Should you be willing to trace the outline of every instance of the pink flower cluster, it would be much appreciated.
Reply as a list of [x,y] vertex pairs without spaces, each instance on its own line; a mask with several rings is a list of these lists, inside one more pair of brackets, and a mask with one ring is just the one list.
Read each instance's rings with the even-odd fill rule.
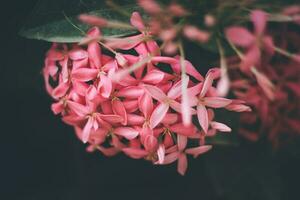
[[[54,44],[47,53],[43,72],[46,88],[55,101],[51,107],[55,114],[60,114],[64,122],[74,127],[77,135],[84,143],[88,143],[87,150],[91,152],[97,150],[109,157],[121,152],[132,158],[139,159],[143,158],[159,165],[169,164],[178,161],[178,172],[183,175],[187,168],[187,155],[197,156],[211,149],[211,145],[205,145],[205,137],[215,135],[217,131],[226,132],[232,131],[227,125],[214,121],[214,108],[225,108],[232,111],[240,112],[250,110],[243,101],[226,99],[218,96],[214,83],[220,76],[220,71],[216,68],[210,69],[204,78],[189,61],[183,60],[181,56],[168,57],[161,55],[159,46],[150,36],[145,40],[138,39],[150,34],[145,29],[139,13],[132,13],[131,24],[142,32],[137,35],[124,38],[117,38],[108,40],[103,43],[94,39],[102,37],[99,28],[93,28],[87,33],[86,46],[80,46],[76,44]],[[183,64],[186,73],[183,79],[181,73]],[[191,123],[192,116],[198,119],[196,123]],[[199,124],[202,130],[198,129],[195,124]],[[104,47],[110,51],[104,52]]]
[[[243,49],[243,53],[236,49],[240,58],[232,58],[228,59],[230,66],[229,68],[232,81],[231,87],[238,98],[247,101],[254,111],[250,113],[243,113],[241,116],[242,128],[238,132],[250,140],[255,141],[261,138],[266,138],[271,141],[274,147],[277,147],[293,137],[300,134],[300,61],[299,57],[300,49],[300,35],[296,31],[290,30],[286,24],[281,26],[285,30],[267,34],[266,26],[268,18],[268,14],[260,10],[256,10],[251,12],[251,17],[254,27],[254,34],[250,33],[246,28],[240,27],[231,27],[226,30],[226,34],[229,41]],[[284,14],[293,13],[294,19],[296,19],[296,12],[300,12],[300,7],[293,6],[284,10]],[[288,53],[289,48],[295,53]]]

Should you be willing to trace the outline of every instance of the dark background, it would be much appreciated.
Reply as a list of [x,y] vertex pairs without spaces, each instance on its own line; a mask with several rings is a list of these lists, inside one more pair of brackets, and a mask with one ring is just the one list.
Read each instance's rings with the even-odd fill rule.
[[217,147],[209,153],[195,160],[190,160],[187,174],[183,177],[176,173],[176,165],[157,167],[145,161],[130,159],[121,155],[111,158],[106,158],[99,153],[89,154],[85,152],[85,146],[75,137],[72,128],[62,123],[60,119],[52,114],[50,108],[51,100],[44,90],[41,72],[44,55],[50,44],[42,41],[30,40],[20,37],[17,33],[37,1],[21,1],[12,0],[1,2],[2,27],[0,76],[1,114],[1,158],[0,169],[1,173],[0,182],[0,199],[7,200],[11,199],[22,200],[52,200],[129,199],[196,199],[217,200],[254,199],[274,200],[281,199],[285,200],[299,199],[299,175],[300,165],[299,142],[294,144],[295,148],[284,149],[273,153],[265,143],[252,144],[242,141],[242,145],[231,147]]

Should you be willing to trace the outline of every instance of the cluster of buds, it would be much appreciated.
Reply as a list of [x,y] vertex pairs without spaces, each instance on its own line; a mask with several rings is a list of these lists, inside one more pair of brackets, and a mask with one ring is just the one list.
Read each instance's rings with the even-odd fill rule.
[[[299,33],[286,28],[284,32],[276,33],[267,33],[266,28],[267,22],[270,15],[260,10],[253,10],[250,16],[253,24],[254,30],[253,34],[245,28],[241,27],[229,27],[226,31],[227,38],[240,58],[228,58],[230,76],[232,80],[231,87],[238,98],[247,101],[254,111],[250,113],[243,113],[241,116],[242,127],[239,132],[249,140],[256,141],[260,138],[266,138],[271,141],[274,147],[278,147],[281,144],[292,135],[300,135],[300,105],[299,101],[300,95],[300,53],[300,37]],[[293,14],[295,20],[296,12],[300,12],[300,7],[293,6],[283,10],[285,14]],[[288,52],[288,49],[292,49],[295,53]],[[240,51],[236,46],[240,47],[244,50]]]
[[[53,44],[46,56],[43,73],[47,91],[55,101],[51,108],[55,114],[60,114],[64,122],[74,127],[76,133],[79,139],[88,144],[87,151],[92,152],[97,150],[109,157],[121,152],[135,159],[146,159],[157,165],[164,165],[178,161],[178,172],[183,175],[187,168],[187,155],[197,156],[211,149],[211,145],[205,143],[205,136],[214,136],[218,131],[225,132],[230,132],[231,128],[222,123],[214,121],[214,109],[223,108],[232,111],[241,112],[251,110],[243,101],[226,99],[219,95],[214,83],[220,78],[220,70],[216,68],[210,69],[204,78],[191,63],[184,58],[183,54],[171,57],[162,55],[160,46],[152,39],[151,32],[145,32],[144,24],[138,12],[133,12],[131,19],[132,26],[140,30],[139,34],[125,38],[109,38],[104,41],[98,38],[103,38],[100,31],[97,27],[90,29],[81,45],[75,44]],[[196,120],[192,124],[193,116]],[[90,20],[89,16],[84,16]],[[182,52],[182,47],[178,45]],[[143,39],[147,36],[147,40]]]

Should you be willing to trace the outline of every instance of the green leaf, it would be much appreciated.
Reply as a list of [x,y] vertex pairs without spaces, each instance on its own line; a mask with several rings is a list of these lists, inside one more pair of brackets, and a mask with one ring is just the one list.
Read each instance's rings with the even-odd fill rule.
[[[140,11],[139,7],[135,4],[135,0],[114,0],[114,2],[122,7],[122,12],[127,12],[128,15],[121,14],[107,5],[105,1],[87,0],[40,0],[36,7],[28,19],[26,23],[20,32],[21,36],[31,39],[46,40],[44,41],[66,43],[79,42],[84,36],[84,34],[90,27],[78,21],[77,16],[82,13],[86,13],[100,16],[110,20],[116,20],[129,23],[130,14],[134,11]],[[134,33],[134,30],[115,29],[103,28],[101,30],[104,36],[122,36]]]

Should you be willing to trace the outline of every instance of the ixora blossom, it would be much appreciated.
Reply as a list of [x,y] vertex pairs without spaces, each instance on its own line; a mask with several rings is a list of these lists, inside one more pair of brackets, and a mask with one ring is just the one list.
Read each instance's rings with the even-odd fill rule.
[[[60,114],[64,122],[74,127],[76,134],[80,140],[88,144],[87,151],[92,152],[97,150],[109,157],[121,152],[135,159],[146,159],[157,165],[164,165],[178,161],[178,172],[184,176],[188,165],[187,155],[197,156],[210,150],[212,146],[205,143],[204,136],[213,136],[217,131],[224,132],[232,131],[227,125],[219,122],[213,121],[214,109],[221,108],[239,112],[247,111],[251,109],[241,101],[227,99],[219,96],[215,86],[216,81],[220,78],[220,71],[216,68],[209,70],[204,78],[191,63],[184,59],[183,55],[173,57],[161,55],[160,47],[152,38],[150,32],[145,32],[145,27],[139,13],[133,12],[131,20],[132,25],[141,33],[127,38],[119,38],[100,41],[94,38],[102,38],[100,30],[95,27],[88,32],[84,45],[72,44],[53,44],[46,56],[43,73],[47,91],[55,101],[51,108],[55,114]],[[81,16],[85,20],[100,23],[100,19]],[[178,7],[174,6],[170,9],[178,13],[185,13]],[[156,8],[145,4],[148,10],[156,13]],[[191,123],[192,116],[198,119],[195,124]],[[108,49],[110,53],[105,54],[102,48]],[[202,129],[196,128],[198,123]],[[116,52],[121,49],[122,53]]]
[[[274,31],[267,36],[264,35],[268,18],[268,14],[260,10],[256,10],[251,12],[251,18],[254,25],[255,35],[251,34],[247,29],[240,27],[231,27],[226,30],[226,34],[229,41],[233,43],[233,47],[240,57],[231,58],[227,60],[229,74],[231,78],[231,88],[236,96],[240,99],[246,101],[252,108],[254,112],[241,114],[241,126],[239,133],[251,141],[256,141],[262,137],[270,141],[275,148],[286,143],[295,136],[300,135],[300,95],[300,71],[298,55],[299,55],[300,35],[296,31],[288,29],[283,33]],[[292,6],[284,9],[283,14],[295,17],[300,11],[299,6]],[[245,55],[240,51],[234,45],[241,47],[245,50]],[[291,54],[289,50],[296,52]],[[264,56],[261,56],[261,52],[264,52]],[[289,21],[294,23],[294,20]]]

